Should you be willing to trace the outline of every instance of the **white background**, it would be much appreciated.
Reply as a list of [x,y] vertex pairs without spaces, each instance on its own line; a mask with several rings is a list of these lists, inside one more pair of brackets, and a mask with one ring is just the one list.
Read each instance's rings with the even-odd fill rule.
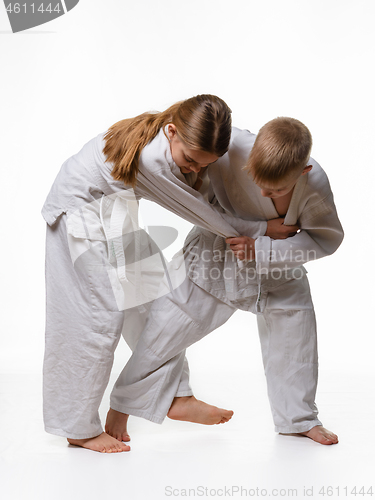
[[[370,0],[225,0],[138,0],[134,2],[115,0],[82,0],[71,12],[52,22],[19,34],[12,34],[5,10],[0,4],[0,47],[1,229],[1,262],[0,371],[9,374],[40,374],[43,354],[44,318],[44,244],[45,224],[39,211],[62,162],[81,148],[83,144],[118,120],[149,110],[162,110],[177,101],[199,93],[211,93],[221,96],[233,110],[233,125],[256,132],[267,121],[277,116],[290,116],[300,119],[310,128],[314,142],[312,155],[328,173],[346,237],[342,246],[333,256],[307,265],[318,319],[322,389],[335,394],[346,388],[335,384],[361,374],[361,381],[374,381],[373,348],[374,273],[373,269],[374,239],[372,206],[375,183],[374,166],[374,3]],[[222,405],[229,399],[231,405],[237,386],[239,398],[246,394],[245,379],[252,369],[258,376],[262,370],[254,316],[239,312],[220,330],[189,350],[194,388],[205,396],[220,375],[225,374]],[[148,204],[141,210],[145,221],[157,212],[161,224],[172,224],[165,211],[151,212]],[[123,342],[116,356],[114,373],[118,372],[129,354]],[[352,383],[349,392],[366,395],[365,387]],[[178,221],[183,236],[190,225]],[[330,373],[328,390],[323,373]]]

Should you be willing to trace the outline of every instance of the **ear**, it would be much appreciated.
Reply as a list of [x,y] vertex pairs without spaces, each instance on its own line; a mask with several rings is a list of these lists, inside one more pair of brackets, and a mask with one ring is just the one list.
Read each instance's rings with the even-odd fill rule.
[[307,165],[309,166],[306,166],[303,170],[301,175],[304,175],[308,173],[313,167],[312,165]]
[[177,130],[175,125],[171,123],[171,124],[168,125],[168,135],[170,140],[177,136]]

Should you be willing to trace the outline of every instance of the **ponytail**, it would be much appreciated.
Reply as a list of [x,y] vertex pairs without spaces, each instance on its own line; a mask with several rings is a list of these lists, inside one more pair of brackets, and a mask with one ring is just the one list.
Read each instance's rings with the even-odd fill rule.
[[106,157],[106,161],[113,164],[111,175],[116,180],[122,181],[127,185],[134,187],[136,183],[136,178],[138,171],[139,157],[142,150],[147,144],[155,138],[161,128],[170,121],[181,103],[176,103],[165,111],[161,113],[144,113],[134,118],[125,119],[112,125],[105,136],[105,145],[103,152]]

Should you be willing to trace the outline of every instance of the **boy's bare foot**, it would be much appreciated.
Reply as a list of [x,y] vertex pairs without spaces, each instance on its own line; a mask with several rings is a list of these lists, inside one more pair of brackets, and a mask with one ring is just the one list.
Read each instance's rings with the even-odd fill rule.
[[117,411],[110,408],[108,412],[105,427],[105,432],[119,441],[123,441],[127,442],[130,441],[130,437],[127,431],[127,423],[129,415]]
[[85,439],[73,439],[67,438],[68,442],[72,445],[78,446],[102,453],[114,453],[127,451],[131,450],[129,446],[122,443],[107,434],[104,432],[96,437]]
[[218,408],[198,400],[193,396],[186,397],[175,397],[167,415],[171,419],[183,421],[188,421],[208,425],[218,424],[227,422],[233,417],[233,411]]
[[322,425],[317,425],[308,431],[304,432],[291,434],[281,433],[279,434],[286,435],[305,436],[321,444],[326,445],[338,444],[338,437],[332,432],[326,429]]

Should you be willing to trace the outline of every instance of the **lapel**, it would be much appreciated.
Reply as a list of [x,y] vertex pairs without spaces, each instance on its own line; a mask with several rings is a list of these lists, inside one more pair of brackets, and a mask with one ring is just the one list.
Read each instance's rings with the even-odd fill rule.
[[276,219],[274,218],[279,218],[279,215],[271,199],[266,197],[261,196],[261,190],[258,186],[256,189],[258,197],[258,200],[265,217],[265,220]]
[[297,224],[298,219],[299,215],[298,211],[299,203],[306,185],[308,178],[308,172],[307,174],[300,176],[294,188],[293,194],[289,206],[284,222],[285,225],[293,225]]
[[[307,182],[308,174],[300,176],[294,188],[291,200],[285,217],[284,224],[287,225],[295,225],[297,222],[299,214],[298,213],[298,208],[301,197]],[[259,203],[264,213],[266,221],[268,220],[280,217],[271,199],[262,196],[260,188],[257,189],[258,199]]]

